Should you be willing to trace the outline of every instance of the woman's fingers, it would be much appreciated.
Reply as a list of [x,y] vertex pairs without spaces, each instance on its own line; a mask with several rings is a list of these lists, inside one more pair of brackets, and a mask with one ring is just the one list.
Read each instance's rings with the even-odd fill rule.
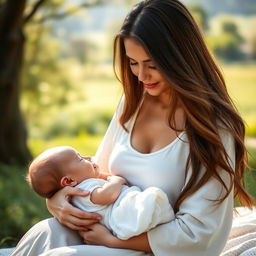
[[[82,212],[83,214],[78,213],[77,215],[83,217],[78,217],[70,213],[73,211],[70,212],[65,210],[62,210],[61,213],[58,218],[59,222],[64,225],[76,230],[87,230],[87,226],[89,226],[91,225],[99,222],[98,215],[97,215],[95,219],[95,216],[85,212]],[[76,213],[77,208],[73,207],[75,208],[74,210]]]
[[104,226],[100,224],[96,223],[97,224],[93,224],[87,227],[89,229],[87,230],[80,230],[79,233],[80,235],[83,239],[86,244],[95,245],[107,245],[108,241],[110,241],[113,237],[113,236],[108,229]]
[[77,230],[86,230],[88,225],[91,225],[98,222],[101,218],[100,214],[86,212],[79,209],[73,206],[70,202],[71,196],[88,196],[89,192],[79,189],[71,187],[65,187],[59,191],[51,198],[47,200],[47,206],[49,210],[58,220],[62,224],[72,229]]
[[98,214],[85,212],[73,206],[67,202],[60,210],[57,218],[61,224],[67,226],[72,229],[77,230],[86,230],[88,225],[92,225],[93,224],[98,223],[101,218],[102,217]]
[[64,224],[63,222],[63,224],[68,227],[74,230],[83,231],[88,231],[89,229],[88,227],[98,222],[99,221],[91,220],[83,220],[81,223],[81,220],[75,217],[71,216],[70,216],[69,220]]
[[83,211],[76,207],[75,207],[68,202],[66,202],[63,206],[61,210],[60,217],[61,219],[65,220],[65,217],[70,218],[68,217],[72,217],[70,216],[77,218],[81,221],[86,220],[90,220],[97,221],[101,220],[101,215],[100,215],[96,213],[87,212]]

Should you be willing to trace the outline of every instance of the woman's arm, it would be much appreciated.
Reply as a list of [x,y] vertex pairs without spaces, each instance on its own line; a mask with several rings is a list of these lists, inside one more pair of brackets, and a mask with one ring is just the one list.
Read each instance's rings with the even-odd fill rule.
[[109,241],[108,247],[117,248],[121,248],[130,249],[148,252],[152,252],[152,251],[150,247],[147,235],[147,233],[143,233],[143,234],[136,236],[133,237],[127,240],[122,240],[118,238],[113,236],[113,237],[110,242]]
[[122,240],[112,235],[108,229],[104,226],[100,224],[94,224],[89,227],[89,230],[85,231],[81,231],[79,232],[83,239],[86,244],[95,245],[102,245],[113,248],[131,249],[135,250],[148,252],[152,252],[152,251],[149,244],[147,236],[147,232],[137,236],[135,236],[127,240]]
[[60,223],[74,230],[87,230],[86,226],[96,223],[100,221],[101,217],[99,214],[86,212],[79,209],[75,207],[70,204],[70,198],[73,196],[83,196],[81,197],[89,196],[89,192],[84,191],[80,189],[72,187],[65,187],[53,195],[54,196],[46,200],[46,204],[49,211],[53,216],[57,218]]

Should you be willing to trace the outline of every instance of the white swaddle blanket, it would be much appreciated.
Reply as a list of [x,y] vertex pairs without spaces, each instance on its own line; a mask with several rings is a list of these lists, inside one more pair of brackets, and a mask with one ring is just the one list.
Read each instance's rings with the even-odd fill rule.
[[[77,207],[85,211],[99,213],[103,218],[101,222],[119,238],[123,240],[129,239],[129,238],[147,231],[159,224],[168,222],[175,217],[166,195],[161,189],[154,187],[148,188],[142,192],[138,187],[134,186],[130,187],[123,185],[122,190],[117,200],[112,205],[97,205],[91,202],[90,197],[78,197],[76,196],[72,198],[72,203]],[[78,185],[77,187],[91,192],[95,189],[104,185],[107,181],[100,179],[87,179]]]

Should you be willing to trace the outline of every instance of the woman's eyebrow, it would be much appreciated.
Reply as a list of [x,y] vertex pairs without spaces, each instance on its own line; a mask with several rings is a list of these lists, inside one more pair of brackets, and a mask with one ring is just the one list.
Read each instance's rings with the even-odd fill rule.
[[[152,62],[152,60],[150,59],[145,59],[147,60],[143,60],[142,62],[147,63],[148,62]],[[126,55],[128,59],[135,61],[137,60],[135,60],[127,55]]]

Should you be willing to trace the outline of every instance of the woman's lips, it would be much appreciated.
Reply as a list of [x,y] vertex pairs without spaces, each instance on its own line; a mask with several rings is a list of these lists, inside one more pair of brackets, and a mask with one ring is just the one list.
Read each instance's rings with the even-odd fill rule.
[[144,83],[144,87],[148,89],[152,89],[156,87],[158,85],[158,81],[157,83],[153,83],[147,84]]

